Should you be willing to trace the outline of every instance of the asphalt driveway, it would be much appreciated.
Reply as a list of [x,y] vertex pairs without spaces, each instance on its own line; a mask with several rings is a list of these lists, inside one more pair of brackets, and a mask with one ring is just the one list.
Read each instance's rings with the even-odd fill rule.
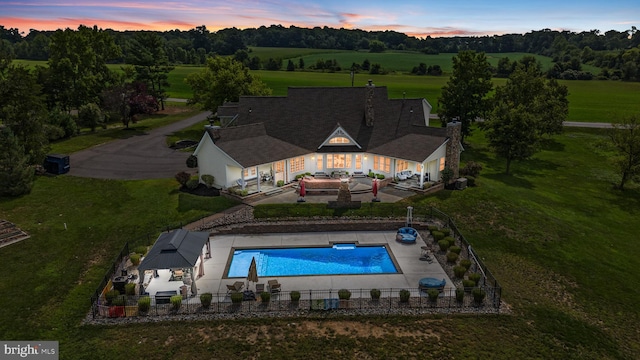
[[172,178],[180,171],[195,173],[194,169],[187,168],[186,161],[190,153],[171,149],[166,145],[166,137],[174,132],[190,126],[199,122],[204,122],[210,112],[203,112],[192,117],[161,128],[154,129],[142,135],[134,136],[127,139],[117,140],[74,153],[70,155],[70,161],[71,169],[69,174],[73,176],[93,178],[130,180],[145,179]]

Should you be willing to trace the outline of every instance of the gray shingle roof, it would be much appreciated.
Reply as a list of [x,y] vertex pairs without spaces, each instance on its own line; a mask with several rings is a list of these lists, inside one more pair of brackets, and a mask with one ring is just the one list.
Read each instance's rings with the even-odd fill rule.
[[352,146],[323,146],[320,152],[365,152],[374,150],[378,154],[411,160],[421,161],[446,141],[446,130],[442,128],[432,128],[424,125],[423,99],[388,99],[387,87],[375,87],[373,100],[374,122],[372,128],[365,125],[365,105],[367,93],[367,87],[290,87],[287,96],[269,96],[265,97],[247,96],[241,97],[238,103],[225,104],[224,113],[233,108],[237,111],[237,126],[219,129],[220,138],[216,138],[209,132],[217,146],[246,167],[319,151],[318,147],[330,136],[339,124],[363,149]]
[[170,232],[161,234],[158,238],[149,252],[144,258],[138,267],[139,271],[155,269],[172,269],[193,267],[201,253],[204,245],[209,237],[209,232],[191,232],[181,229]]

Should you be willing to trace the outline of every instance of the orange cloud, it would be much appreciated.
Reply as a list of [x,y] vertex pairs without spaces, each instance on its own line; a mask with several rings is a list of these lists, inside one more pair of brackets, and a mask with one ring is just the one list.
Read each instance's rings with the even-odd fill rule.
[[42,31],[70,28],[74,29],[81,25],[92,26],[96,25],[100,28],[107,29],[107,28],[120,31],[127,30],[153,30],[162,31],[172,29],[188,30],[196,27],[196,25],[190,23],[178,21],[162,21],[146,22],[124,21],[111,20],[88,18],[68,18],[42,19],[5,17],[0,17],[0,24],[2,24],[7,28],[17,28],[24,32],[28,29],[44,30]]

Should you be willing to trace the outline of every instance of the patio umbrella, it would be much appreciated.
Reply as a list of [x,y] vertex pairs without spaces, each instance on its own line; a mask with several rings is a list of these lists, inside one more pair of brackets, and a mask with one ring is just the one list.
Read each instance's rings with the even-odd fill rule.
[[412,225],[412,212],[413,208],[412,206],[408,206],[407,209],[407,216],[406,225],[407,227],[411,227]]
[[377,180],[375,179],[373,179],[372,184],[372,192],[374,196],[373,202],[377,200],[378,187]]
[[249,282],[252,282],[257,283],[258,281],[257,267],[255,257],[252,257],[252,261],[249,267],[247,278],[247,290],[249,287]]
[[301,202],[305,202],[304,197],[306,193],[305,182],[306,181],[302,180],[301,179],[299,187],[299,191],[300,199],[297,201]]

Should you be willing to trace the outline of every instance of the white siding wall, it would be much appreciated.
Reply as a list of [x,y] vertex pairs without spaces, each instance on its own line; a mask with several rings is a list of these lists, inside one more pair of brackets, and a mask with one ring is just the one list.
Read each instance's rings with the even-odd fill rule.
[[[197,152],[199,172],[199,176],[205,174],[214,175],[214,186],[219,187],[229,187],[235,185],[235,181],[240,177],[240,170],[235,162],[215,145],[209,136],[205,134],[198,147]],[[228,175],[227,168],[233,167],[237,169],[237,174],[232,173]]]

